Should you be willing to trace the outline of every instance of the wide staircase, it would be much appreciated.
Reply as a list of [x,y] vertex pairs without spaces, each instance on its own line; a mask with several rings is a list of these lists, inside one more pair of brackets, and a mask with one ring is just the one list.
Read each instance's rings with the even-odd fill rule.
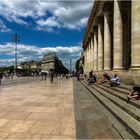
[[132,88],[132,86],[131,85],[121,84],[120,86],[116,87],[110,87],[110,85],[108,84],[96,84],[88,85],[88,83],[86,80],[82,80],[81,82],[98,100],[118,121],[124,126],[127,131],[137,139],[140,139],[140,100],[130,100],[128,104],[126,94],[129,93]]

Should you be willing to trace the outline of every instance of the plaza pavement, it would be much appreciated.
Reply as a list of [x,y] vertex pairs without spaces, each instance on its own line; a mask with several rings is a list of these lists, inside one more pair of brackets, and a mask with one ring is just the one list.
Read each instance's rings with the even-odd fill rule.
[[72,139],[103,138],[103,139],[107,138],[112,139],[117,138],[121,138],[120,136],[114,128],[112,124],[107,117],[97,105],[91,98],[88,91],[78,82],[75,79],[73,85],[73,79],[54,80],[54,83],[50,83],[49,80],[45,81],[41,81],[37,79],[30,81],[28,80],[21,83],[18,83],[11,85],[13,86],[3,85],[0,86],[0,139]]

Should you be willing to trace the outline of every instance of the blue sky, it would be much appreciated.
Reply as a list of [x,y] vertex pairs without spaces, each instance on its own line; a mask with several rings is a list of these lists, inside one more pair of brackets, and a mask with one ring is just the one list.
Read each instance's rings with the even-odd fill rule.
[[50,52],[55,52],[64,65],[69,68],[69,62],[70,58],[72,59],[73,69],[75,65],[75,62],[80,56],[82,49],[82,42],[83,36],[93,4],[93,1],[86,1],[88,0],[83,1],[77,0],[79,1],[72,1],[64,0],[66,1],[59,0],[55,1],[51,0],[0,0],[0,66],[14,65],[14,48],[13,37],[16,32],[20,36],[20,40],[18,43],[18,63],[25,61],[32,60],[41,60],[44,55]]

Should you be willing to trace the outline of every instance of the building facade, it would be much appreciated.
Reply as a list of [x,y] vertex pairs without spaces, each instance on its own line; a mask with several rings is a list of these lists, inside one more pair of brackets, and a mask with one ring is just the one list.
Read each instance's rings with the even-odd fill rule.
[[32,61],[27,61],[23,62],[20,64],[21,68],[26,69],[30,69],[38,71],[40,71],[41,67],[41,63],[36,61],[30,60]]
[[52,69],[55,69],[55,54],[51,53],[52,54],[48,54],[44,56],[41,62],[41,69],[49,72],[51,68]]
[[54,70],[54,72],[59,73],[65,73],[63,74],[68,73],[68,70],[57,57],[55,54],[56,53],[48,53],[48,54],[44,56],[41,62],[41,69],[46,71],[50,72],[50,70]]
[[95,0],[87,26],[84,36],[83,42],[84,64],[84,74],[88,74],[90,70],[93,70],[95,74],[101,75],[104,73],[108,73],[112,76],[115,72],[120,76],[121,80],[128,83],[140,84],[140,13],[140,1],[136,0],[128,0],[130,1],[120,0]]

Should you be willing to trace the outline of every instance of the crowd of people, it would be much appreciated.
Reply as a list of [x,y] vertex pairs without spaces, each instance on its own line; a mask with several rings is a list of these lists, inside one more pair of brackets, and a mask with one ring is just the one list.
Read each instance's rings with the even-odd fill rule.
[[92,69],[89,73],[88,83],[89,85],[95,83],[99,84],[108,83],[111,85],[109,86],[116,86],[120,85],[120,79],[118,75],[117,74],[113,74],[115,75],[111,78],[107,73],[103,74],[102,78],[97,80],[97,77],[95,73],[94,75]]
[[[63,78],[68,79],[72,76],[69,74],[63,74],[57,73],[52,69],[51,69],[48,71],[42,70],[37,74],[31,75],[34,77],[39,77],[40,81],[44,81],[48,79],[49,79],[52,84],[54,80],[54,78],[59,80],[59,81],[63,79]],[[0,73],[0,85],[6,80],[15,79],[15,77],[22,77],[21,75],[19,76],[17,72],[17,74],[15,73],[3,73],[1,70]],[[22,76],[24,77],[26,76]]]

